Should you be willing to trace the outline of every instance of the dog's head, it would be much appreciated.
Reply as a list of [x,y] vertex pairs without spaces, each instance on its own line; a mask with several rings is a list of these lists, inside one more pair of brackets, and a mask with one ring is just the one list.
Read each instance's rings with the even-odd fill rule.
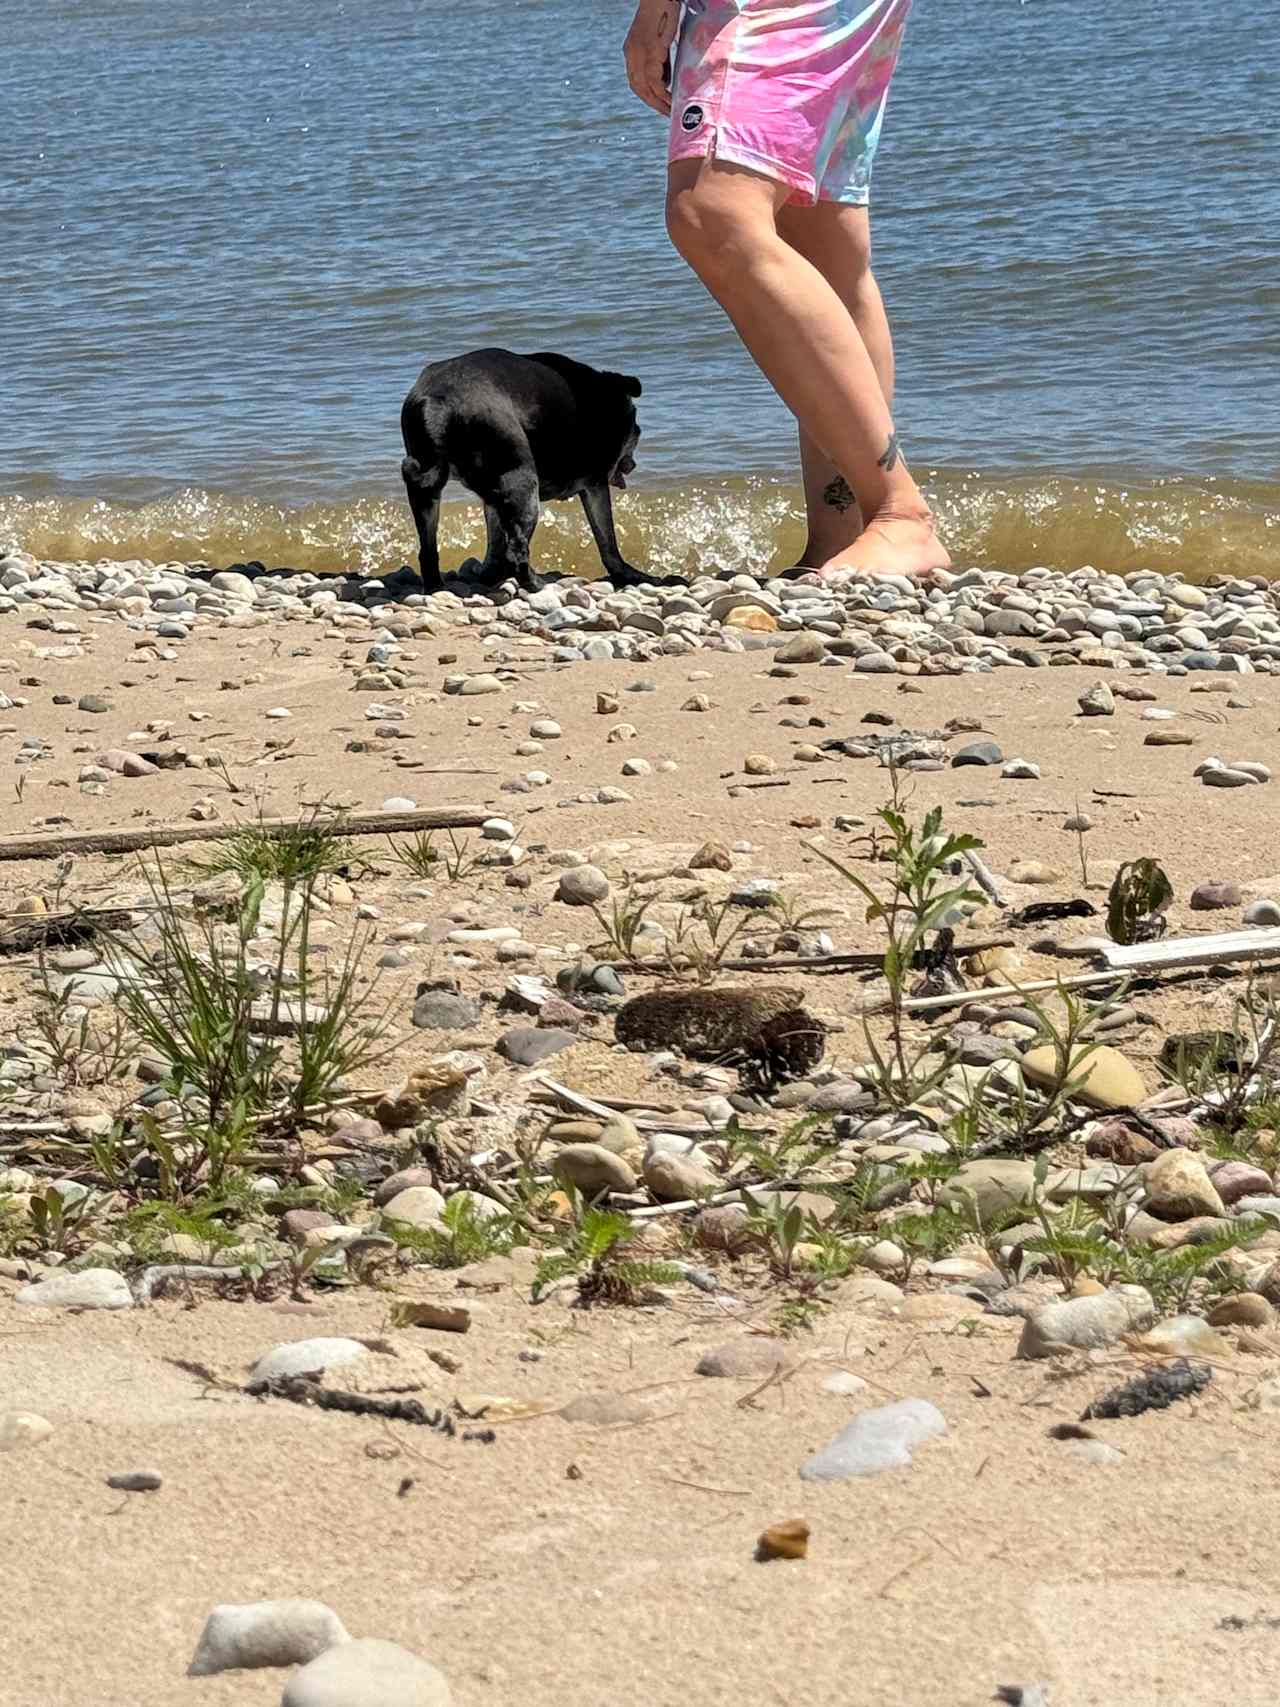
[[611,404],[610,413],[616,421],[616,437],[611,433],[609,443],[618,447],[610,465],[608,483],[619,490],[626,490],[626,478],[636,467],[634,454],[641,435],[636,416],[635,400],[642,395],[642,385],[637,377],[606,371],[601,376],[610,393]]

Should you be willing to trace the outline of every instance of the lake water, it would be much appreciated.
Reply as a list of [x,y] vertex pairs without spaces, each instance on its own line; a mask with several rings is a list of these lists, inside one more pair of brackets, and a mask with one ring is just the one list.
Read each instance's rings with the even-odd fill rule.
[[[0,535],[46,555],[264,561],[302,567],[390,567],[412,556],[413,534],[399,486],[398,404],[423,361],[485,344],[556,349],[643,377],[641,467],[618,513],[627,554],[669,568],[782,562],[800,537],[791,422],[664,237],[664,126],[628,93],[620,58],[629,0],[43,0],[8,10],[0,155]],[[1280,55],[1255,0],[916,0],[873,186],[877,265],[898,338],[902,440],[939,509],[957,559],[1010,567],[1041,563],[1280,573]],[[585,566],[592,556],[576,506],[550,511],[534,555],[544,567]],[[445,522],[446,563],[475,542],[475,510],[459,504]]]

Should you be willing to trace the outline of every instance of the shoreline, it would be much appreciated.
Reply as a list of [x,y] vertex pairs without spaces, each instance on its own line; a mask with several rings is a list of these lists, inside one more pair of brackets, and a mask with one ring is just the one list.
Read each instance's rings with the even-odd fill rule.
[[[925,469],[923,482],[955,558],[982,568],[1020,571],[1032,568],[1178,571],[1198,581],[1217,573],[1280,576],[1280,481],[1208,476],[1023,472],[980,474]],[[211,563],[216,568],[251,560],[303,570],[383,572],[413,559],[416,546],[407,507],[389,480],[380,490],[326,500],[281,501],[270,496],[198,487],[142,493],[129,500],[63,493],[0,496],[0,542],[48,559]],[[792,560],[804,537],[799,488],[791,474],[780,480],[764,475],[720,475],[639,484],[617,501],[616,514],[624,552],[662,572],[690,575],[725,568],[755,573]],[[594,550],[577,504],[547,505],[535,542],[535,557],[543,570],[591,575],[598,571]],[[482,547],[480,508],[454,488],[444,507],[442,546],[447,562],[458,563]]]

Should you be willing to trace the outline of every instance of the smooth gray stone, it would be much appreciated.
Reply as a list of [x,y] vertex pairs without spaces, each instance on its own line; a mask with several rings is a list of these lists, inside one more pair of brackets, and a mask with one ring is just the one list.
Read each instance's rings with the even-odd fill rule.
[[62,1272],[20,1288],[13,1301],[18,1304],[45,1307],[116,1310],[132,1307],[134,1301],[128,1285],[122,1275],[112,1269],[92,1268],[74,1272]]
[[210,1676],[229,1670],[306,1665],[338,1644],[347,1644],[351,1638],[333,1610],[315,1600],[285,1599],[216,1606],[209,1615],[188,1670],[188,1677]]
[[908,1399],[861,1414],[824,1449],[801,1466],[800,1478],[813,1481],[836,1481],[862,1475],[873,1475],[892,1468],[908,1467],[913,1448],[946,1433],[945,1417],[932,1403],[919,1399]]
[[338,1337],[316,1337],[295,1342],[286,1342],[276,1346],[262,1356],[251,1369],[249,1380],[255,1382],[296,1377],[350,1364],[369,1355],[368,1347],[356,1340]]

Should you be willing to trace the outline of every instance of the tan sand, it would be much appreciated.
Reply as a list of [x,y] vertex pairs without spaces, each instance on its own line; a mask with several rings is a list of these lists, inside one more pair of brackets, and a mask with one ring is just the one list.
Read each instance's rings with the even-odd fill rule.
[[[956,1303],[907,1305],[907,1321],[841,1301],[794,1344],[804,1366],[745,1404],[753,1384],[694,1377],[701,1350],[772,1318],[768,1297],[737,1316],[693,1291],[661,1311],[534,1309],[513,1285],[479,1298],[469,1336],[416,1335],[462,1358],[457,1376],[440,1373],[436,1399],[484,1395],[560,1404],[586,1391],[649,1393],[654,1420],[602,1430],[548,1416],[499,1424],[491,1446],[209,1390],[168,1360],[194,1359],[235,1375],[271,1344],[305,1335],[385,1332],[387,1299],[364,1291],[308,1305],[173,1301],[113,1315],[26,1311],[7,1302],[18,1281],[0,1278],[0,1407],[39,1411],[55,1425],[47,1442],[0,1457],[0,1555],[6,1560],[0,1702],[55,1707],[275,1707],[285,1678],[278,1671],[184,1678],[203,1620],[215,1602],[304,1595],[330,1604],[353,1633],[399,1640],[445,1668],[461,1707],[818,1703],[835,1707],[977,1707],[1001,1684],[1048,1682],[1053,1707],[1260,1706],[1275,1699],[1280,1515],[1274,1417],[1244,1404],[1278,1360],[1233,1355],[1202,1399],[1132,1421],[1090,1425],[1126,1454],[1120,1466],[1092,1467],[1046,1433],[1137,1367],[1121,1352],[1056,1368],[1013,1361],[1018,1324]],[[176,820],[207,795],[227,820],[254,801],[282,813],[328,796],[369,808],[396,794],[427,804],[480,802],[515,820],[526,848],[750,840],[734,874],[784,877],[792,895],[839,900],[838,948],[876,946],[852,896],[802,842],[846,847],[836,814],[870,815],[886,796],[887,773],[870,760],[793,763],[796,743],[855,733],[867,709],[886,710],[919,732],[977,716],[1006,752],[1041,764],[1040,782],[1001,781],[998,770],[949,770],[912,779],[912,810],[944,804],[949,824],[982,835],[997,873],[1019,855],[1055,866],[1058,883],[1008,891],[1018,901],[1082,893],[1075,841],[1060,825],[1078,806],[1095,820],[1086,842],[1094,883],[1119,859],[1158,853],[1177,890],[1174,923],[1213,927],[1238,915],[1189,915],[1189,886],[1217,876],[1280,893],[1276,787],[1210,792],[1190,776],[1206,754],[1274,760],[1276,687],[1262,676],[1230,681],[1247,710],[1190,690],[1197,678],[1153,684],[1195,745],[1147,750],[1138,704],[1090,721],[1073,715],[1092,673],[1066,668],[901,684],[821,667],[771,679],[767,654],[538,670],[500,696],[429,699],[448,671],[481,667],[482,644],[472,635],[420,639],[407,741],[376,742],[362,712],[369,702],[339,655],[365,650],[301,623],[192,639],[175,665],[130,662],[135,636],[114,624],[93,627],[89,661],[30,660],[21,630],[6,629],[0,687],[32,704],[0,719],[54,749],[0,809],[4,834],[62,812],[79,828]],[[352,871],[353,889],[383,911],[377,927],[442,915],[469,898],[480,923],[514,922],[539,946],[592,940],[594,922],[552,900],[555,872],[531,853],[532,890],[506,890],[500,873],[414,901],[376,840],[359,850],[383,875]],[[797,1467],[861,1409],[904,1396],[932,1399],[950,1426],[907,1470],[829,1488],[800,1482]],[[205,770],[117,781],[98,799],[76,791],[79,765],[155,719],[173,719],[173,739],[224,755],[241,796]],[[1169,1025],[1220,1023],[1234,987],[1206,981],[1137,1004],[1160,1021],[1125,1033],[1122,1046],[1147,1074]],[[571,1085],[680,1099],[598,1036],[549,1063]],[[80,902],[138,888],[133,863],[86,855],[69,880]],[[761,1565],[751,1555],[761,1529],[795,1516],[813,1526],[807,1561]],[[48,865],[0,864],[0,910],[51,889]],[[850,979],[805,980],[818,1012],[848,1025],[858,986]],[[732,793],[750,752],[774,756],[789,786]],[[408,1028],[384,1076],[458,1040]],[[124,1496],[105,1488],[106,1474],[140,1466],[164,1474],[160,1493]],[[554,715],[564,733],[535,758],[512,755],[534,715]],[[19,1024],[30,1006],[30,967],[0,966],[0,990]],[[659,687],[600,717],[594,695],[644,677]],[[626,787],[629,802],[559,808],[557,802],[605,783]],[[496,776],[426,777],[393,762],[404,755],[428,765],[474,765]],[[677,772],[622,779],[622,760],[675,758]],[[50,701],[102,691],[117,709],[98,717]],[[496,992],[510,971],[485,958],[463,983]],[[513,796],[498,784],[539,766],[552,786]],[[822,1391],[837,1368],[870,1383],[852,1398]],[[519,1075],[495,1068],[481,1094],[500,1097]],[[781,730],[780,715],[821,717],[823,729]],[[599,860],[615,880],[632,855],[606,848]],[[264,760],[265,740],[293,738],[285,761]],[[444,1274],[415,1284],[444,1298],[457,1284]],[[711,697],[710,714],[679,709],[694,691]],[[606,731],[626,720],[639,737],[610,745]],[[831,1047],[837,1063],[854,1046],[852,1028]],[[478,1037],[491,1042],[501,1024],[489,1009]],[[1031,972],[1063,964],[1025,954]],[[409,982],[433,963],[420,949]]]

